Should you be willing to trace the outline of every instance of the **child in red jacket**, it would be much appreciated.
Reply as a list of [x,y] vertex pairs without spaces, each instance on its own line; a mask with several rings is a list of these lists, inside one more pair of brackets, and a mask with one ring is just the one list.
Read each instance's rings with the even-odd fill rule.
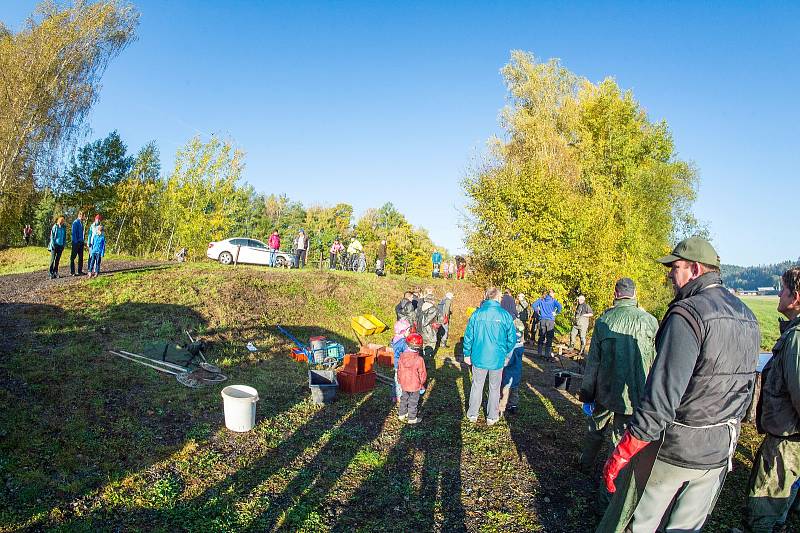
[[425,387],[427,376],[425,363],[419,352],[423,349],[423,339],[419,334],[413,333],[406,338],[408,350],[401,354],[398,364],[397,375],[402,391],[399,406],[398,418],[410,424],[415,424],[421,421],[417,414],[417,409],[420,396],[420,390]]

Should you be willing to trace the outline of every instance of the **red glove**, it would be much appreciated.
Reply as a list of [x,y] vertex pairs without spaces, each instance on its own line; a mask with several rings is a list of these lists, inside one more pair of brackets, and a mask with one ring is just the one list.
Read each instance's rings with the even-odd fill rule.
[[616,489],[614,482],[620,472],[629,462],[631,458],[650,443],[633,437],[627,430],[620,442],[604,465],[603,476],[607,489],[609,493],[614,493]]

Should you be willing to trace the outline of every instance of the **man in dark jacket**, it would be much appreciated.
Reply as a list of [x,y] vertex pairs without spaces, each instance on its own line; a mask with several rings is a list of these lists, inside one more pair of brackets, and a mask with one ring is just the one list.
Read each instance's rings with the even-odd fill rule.
[[511,315],[513,319],[518,319],[518,313],[516,307],[516,302],[509,288],[505,290],[501,299],[501,307],[507,311]]
[[793,267],[783,274],[778,310],[789,320],[781,323],[781,335],[773,348],[773,356],[764,368],[762,374],[762,386],[757,413],[758,430],[766,435],[756,455],[748,487],[748,497],[745,530],[752,532],[765,532],[770,533],[786,512],[791,502],[792,485],[800,478],[800,267]]
[[654,338],[659,325],[656,318],[638,307],[634,280],[622,277],[615,285],[613,306],[604,312],[597,320],[592,343],[588,354],[581,387],[577,397],[584,403],[594,403],[594,409],[588,423],[587,435],[580,461],[581,469],[585,472],[592,471],[596,457],[602,445],[607,428],[611,428],[612,443],[616,446],[619,442],[630,418],[644,393],[645,383],[655,356]]
[[416,325],[417,331],[422,336],[424,343],[423,355],[430,356],[434,354],[437,338],[437,331],[439,324],[438,302],[435,301],[432,288],[428,287],[424,291],[423,299],[418,304],[416,312]]
[[414,325],[416,321],[415,312],[415,307],[413,302],[414,294],[410,291],[406,291],[403,298],[401,300],[395,307],[396,315],[396,320],[406,319],[410,325]]
[[378,247],[376,265],[376,275],[381,276],[385,276],[385,262],[387,254],[387,240],[382,240]]
[[[667,531],[700,531],[712,509],[727,474],[730,470],[742,419],[751,400],[760,345],[758,321],[745,304],[721,285],[719,256],[709,242],[699,237],[691,237],[679,243],[671,254],[657,261],[670,267],[669,275],[676,292],[656,336],[656,355],[640,406],[635,410],[627,430],[605,465],[603,475],[608,491],[615,494],[597,531],[621,531],[626,528],[635,533],[656,531],[662,523]],[[618,490],[613,482],[622,471]]]
[[[79,211],[76,218],[72,224],[71,231],[71,243],[70,266],[70,271],[72,276],[78,275],[79,276],[83,275],[83,252],[85,245],[83,220],[84,222],[85,218],[83,211]],[[77,273],[75,267],[75,259],[78,259]]]

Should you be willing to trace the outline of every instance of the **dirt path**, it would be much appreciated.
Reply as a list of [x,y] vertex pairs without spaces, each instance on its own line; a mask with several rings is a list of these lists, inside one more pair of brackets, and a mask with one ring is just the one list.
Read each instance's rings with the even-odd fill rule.
[[[24,339],[25,334],[29,331],[29,322],[24,311],[27,306],[51,303],[57,304],[50,301],[50,292],[53,287],[69,284],[85,283],[89,276],[71,276],[67,273],[52,281],[45,270],[25,273],[4,275],[0,276],[0,356],[18,346]],[[103,270],[101,276],[112,275],[116,273],[163,267],[168,267],[169,263],[150,260],[110,260],[103,263]]]
[[[43,303],[48,302],[48,290],[54,286],[83,282],[89,278],[85,276],[70,276],[68,270],[61,273],[61,277],[54,280],[50,280],[46,271],[40,271],[17,274],[0,275],[0,304]],[[144,269],[148,269],[169,264],[161,261],[145,260],[126,261],[122,260],[110,260],[103,262],[102,276],[121,272]]]

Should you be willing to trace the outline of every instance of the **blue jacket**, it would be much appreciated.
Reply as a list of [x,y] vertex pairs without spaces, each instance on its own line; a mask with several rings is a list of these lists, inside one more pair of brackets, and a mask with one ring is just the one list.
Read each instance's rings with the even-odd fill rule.
[[394,364],[394,368],[397,369],[400,356],[402,353],[408,350],[408,346],[405,338],[402,338],[391,344],[394,351],[394,358],[393,360]]
[[50,241],[50,245],[49,247],[51,250],[53,246],[64,246],[66,238],[66,230],[64,226],[59,226],[58,224],[54,224],[51,230]]
[[522,359],[524,351],[524,346],[520,338],[519,342],[515,345],[508,362],[504,367],[501,385],[504,387],[507,385],[517,389],[520,385],[522,370]]
[[82,222],[78,218],[72,223],[71,230],[71,240],[73,244],[83,244],[84,240],[84,230]]
[[433,264],[441,264],[442,260],[442,256],[438,251],[434,253],[433,252],[431,259]]
[[92,242],[91,251],[91,255],[98,255],[103,258],[105,250],[105,233],[96,235]]
[[511,352],[516,343],[516,330],[511,315],[500,306],[499,302],[492,300],[487,300],[470,316],[463,339],[463,350],[465,357],[471,357],[472,365],[478,368],[496,370],[503,368],[506,356]]
[[549,294],[548,295],[535,301],[532,305],[534,310],[538,311],[540,320],[555,320],[555,315],[562,312],[562,305]]

